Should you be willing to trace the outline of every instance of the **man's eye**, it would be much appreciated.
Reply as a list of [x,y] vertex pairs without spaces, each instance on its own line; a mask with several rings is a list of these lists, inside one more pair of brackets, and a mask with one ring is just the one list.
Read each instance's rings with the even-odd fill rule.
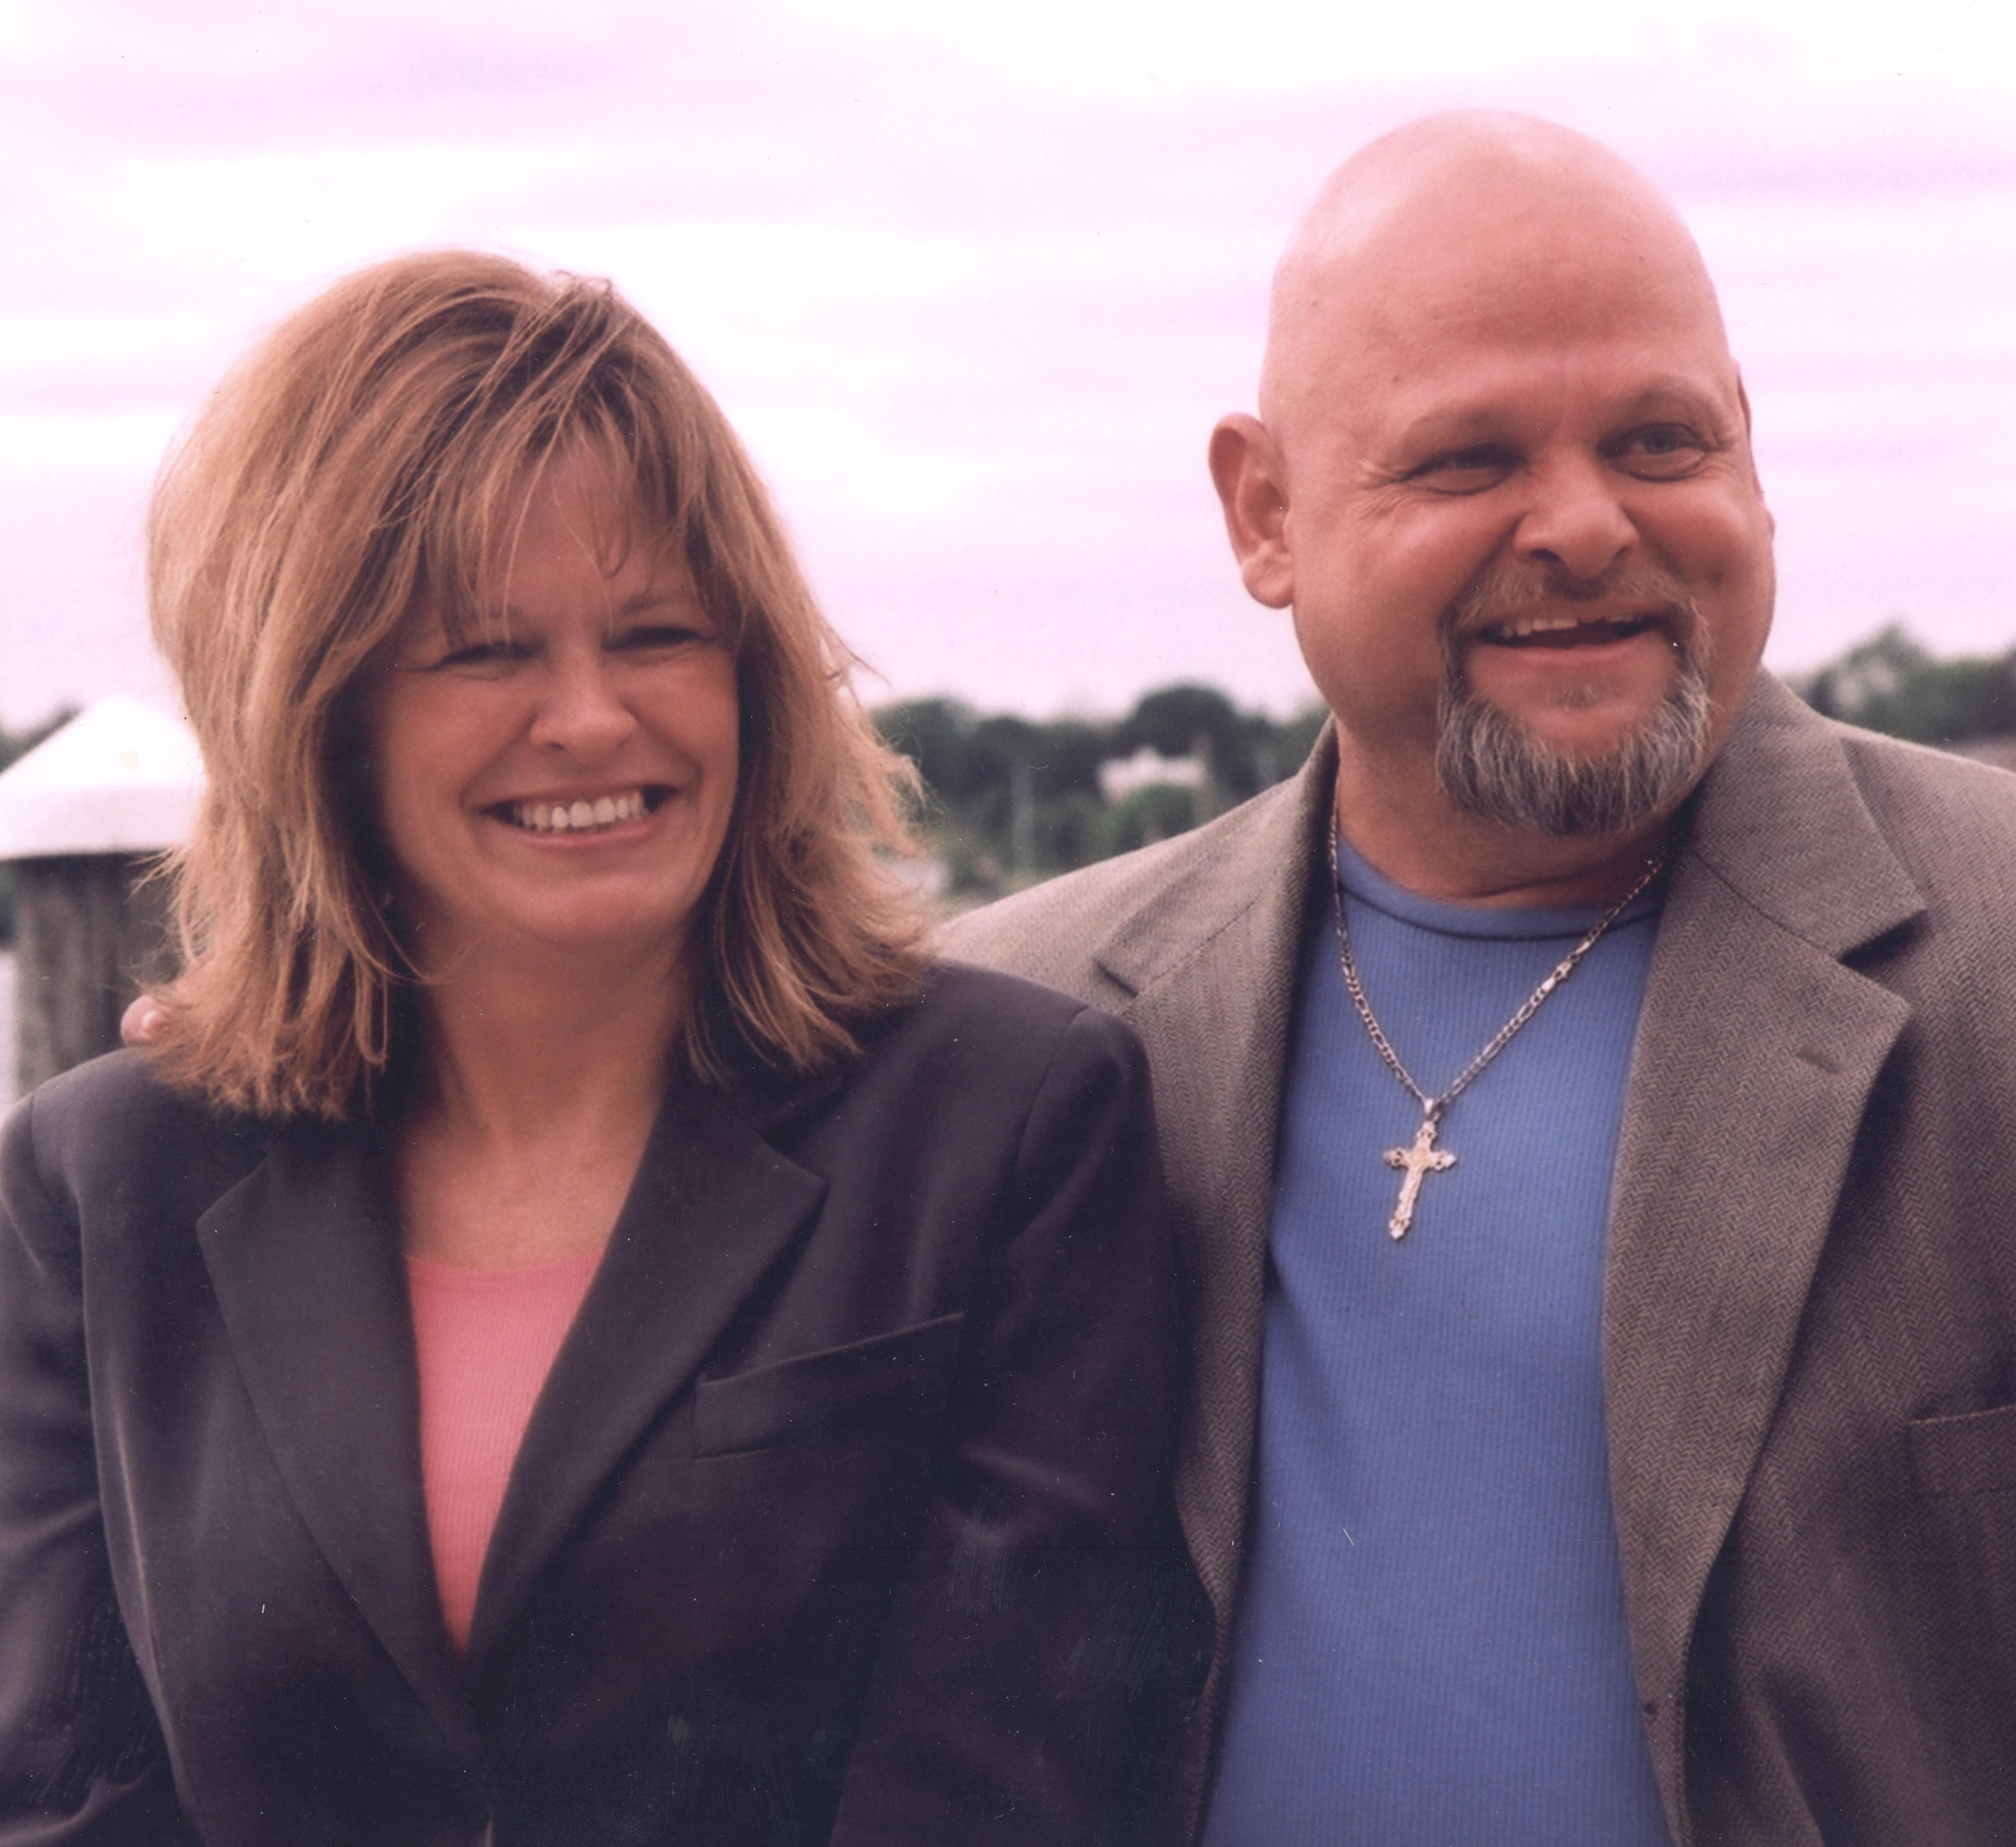
[[1434,491],[1450,493],[1475,492],[1495,484],[1514,469],[1517,459],[1508,450],[1497,445],[1479,445],[1438,455],[1414,470],[1412,478]]
[[1677,479],[1693,472],[1706,456],[1709,445],[1697,433],[1683,425],[1656,425],[1630,432],[1610,448],[1611,458],[1628,472],[1647,479]]

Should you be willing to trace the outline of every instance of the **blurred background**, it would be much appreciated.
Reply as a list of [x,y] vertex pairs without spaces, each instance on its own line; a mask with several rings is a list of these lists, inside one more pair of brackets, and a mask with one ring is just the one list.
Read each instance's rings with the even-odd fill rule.
[[[1322,174],[1366,138],[1427,109],[1473,103],[1521,107],[1585,128],[1634,159],[1677,199],[1715,273],[1757,415],[1757,451],[1780,533],[1780,614],[1769,660],[1802,676],[1827,670],[1843,710],[1941,673],[1947,731],[2016,727],[2002,686],[2016,625],[2006,571],[2016,493],[2016,26],[1977,0],[1690,0],[1269,3],[1039,0],[957,9],[938,0],[575,0],[566,7],[495,0],[0,0],[0,756],[59,712],[119,690],[175,704],[144,636],[138,544],[148,484],[162,452],[220,373],[261,330],[340,272],[401,248],[469,243],[615,279],[710,383],[770,481],[828,610],[873,670],[862,690],[906,740],[992,792],[942,877],[983,891],[1173,825],[1291,765],[1311,696],[1283,617],[1248,603],[1228,560],[1201,458],[1215,418],[1251,403],[1270,265]],[[1192,765],[1155,784],[1099,772],[1143,751]],[[1076,821],[1042,805],[1076,790]]]

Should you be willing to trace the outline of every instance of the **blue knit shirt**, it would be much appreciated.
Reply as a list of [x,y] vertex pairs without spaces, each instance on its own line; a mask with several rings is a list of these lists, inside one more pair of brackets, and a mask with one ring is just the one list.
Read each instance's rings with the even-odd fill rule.
[[[1387,1233],[1402,1176],[1381,1157],[1413,1141],[1421,1111],[1380,1060],[1342,985],[1332,914],[1319,916],[1306,943],[1296,1038],[1288,1067],[1272,1230],[1255,1500],[1205,1847],[1662,1847],[1666,1840],[1633,1683],[1607,1477],[1600,1370],[1601,1280],[1609,1199],[1631,1049],[1658,920],[1654,901],[1641,898],[1446,1114],[1439,1138],[1457,1165],[1424,1177],[1412,1230],[1397,1243]],[[1354,955],[1373,1010],[1403,1063],[1432,1094],[1452,1081],[1600,913],[1449,905],[1403,892],[1347,851],[1343,866]]]

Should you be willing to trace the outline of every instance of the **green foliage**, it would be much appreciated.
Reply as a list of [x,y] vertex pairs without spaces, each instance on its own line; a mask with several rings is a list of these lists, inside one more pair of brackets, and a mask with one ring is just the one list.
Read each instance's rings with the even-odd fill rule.
[[1104,838],[1108,853],[1126,851],[1180,834],[1206,817],[1199,814],[1198,790],[1165,783],[1146,786],[1124,797],[1111,806]]
[[[1044,722],[1008,715],[982,715],[963,702],[941,697],[898,702],[875,713],[883,736],[916,761],[928,790],[925,820],[955,895],[988,896],[1179,833],[1294,772],[1308,754],[1326,715],[1316,706],[1283,722],[1240,710],[1215,688],[1179,683],[1147,693],[1125,718],[1110,724],[1072,718]],[[1100,766],[1146,748],[1168,758],[1198,758],[1204,769],[1203,787],[1154,783],[1107,803],[1100,786]]]
[[[0,725],[0,772],[74,716],[75,708],[63,708],[39,725],[16,734]],[[15,931],[15,892],[10,864],[0,860],[0,948],[12,946]]]
[[1824,715],[1913,741],[1944,747],[2016,733],[2016,651],[2001,656],[1935,659],[1900,625],[1894,622],[1794,684],[1807,702]]

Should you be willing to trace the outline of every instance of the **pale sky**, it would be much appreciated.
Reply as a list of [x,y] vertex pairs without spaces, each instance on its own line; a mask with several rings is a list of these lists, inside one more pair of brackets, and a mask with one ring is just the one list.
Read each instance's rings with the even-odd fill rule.
[[2016,504],[2016,32],[1980,1],[1564,4],[1156,4],[1049,0],[967,10],[935,0],[573,1],[358,0],[268,6],[229,0],[0,0],[0,721],[19,724],[112,689],[167,695],[145,638],[137,540],[153,470],[216,376],[266,325],[349,267],[400,249],[469,243],[615,279],[691,361],[751,445],[837,624],[881,674],[868,697],[947,691],[990,708],[1116,711],[1151,685],[1196,677],[1278,711],[1310,697],[1284,618],[1247,601],[1228,557],[1201,457],[1216,416],[1251,405],[1268,274],[1287,229],[1326,171],[1366,138],[1425,110],[1465,103],[1524,108],[1586,129],[1633,157],[1676,197],[1715,272],[1756,412],[1758,456],[1780,530],[1777,665],[1811,665],[1894,617],[1941,652],[2000,652],[2016,644],[2016,604],[2002,575]]

